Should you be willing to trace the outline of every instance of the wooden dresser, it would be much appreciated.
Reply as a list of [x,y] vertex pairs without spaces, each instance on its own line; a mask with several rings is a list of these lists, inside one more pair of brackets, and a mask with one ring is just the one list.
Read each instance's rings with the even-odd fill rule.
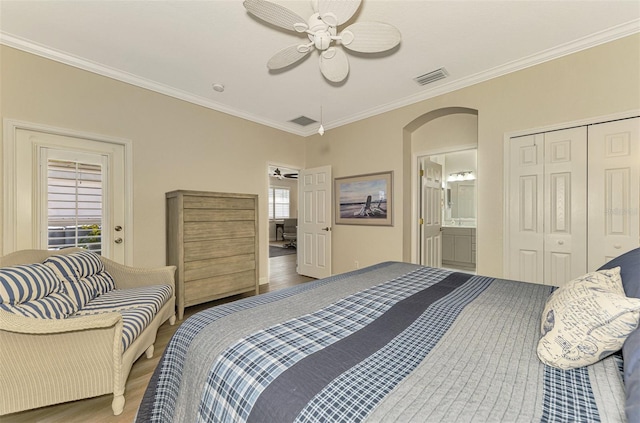
[[167,264],[177,266],[176,283],[176,293],[178,318],[183,320],[184,308],[190,306],[229,296],[251,291],[258,293],[258,195],[178,190],[166,193],[167,209]]

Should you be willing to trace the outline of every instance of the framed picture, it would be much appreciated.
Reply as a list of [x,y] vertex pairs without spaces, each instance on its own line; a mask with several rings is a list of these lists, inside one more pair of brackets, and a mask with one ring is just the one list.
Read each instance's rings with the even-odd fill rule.
[[338,178],[335,178],[335,224],[393,226],[392,206],[393,202],[392,190],[393,184],[393,171]]

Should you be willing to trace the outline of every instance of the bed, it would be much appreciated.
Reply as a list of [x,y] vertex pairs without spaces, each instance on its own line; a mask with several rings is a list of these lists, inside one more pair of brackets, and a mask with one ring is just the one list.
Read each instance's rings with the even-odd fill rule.
[[[610,352],[593,364],[566,370],[542,363],[537,353],[545,323],[542,316],[553,287],[468,274],[398,262],[385,263],[207,309],[188,318],[172,337],[150,382],[137,415],[136,422],[455,422],[561,422],[636,421],[640,416],[633,391],[640,392],[640,364],[636,372],[627,361],[627,355],[640,362],[640,329],[630,328],[623,351]],[[622,283],[640,280],[640,248],[623,260]],[[640,281],[635,296],[640,298]],[[635,310],[636,325],[640,309]]]

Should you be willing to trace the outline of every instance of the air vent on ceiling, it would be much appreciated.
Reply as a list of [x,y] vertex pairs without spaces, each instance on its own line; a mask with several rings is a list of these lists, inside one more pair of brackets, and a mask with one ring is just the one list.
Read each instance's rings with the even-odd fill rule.
[[300,117],[290,120],[290,122],[295,123],[302,126],[306,126],[317,122],[317,121],[308,117],[304,116],[300,116]]
[[445,68],[440,68],[436,70],[422,75],[414,78],[414,80],[418,84],[422,86],[435,82],[442,79],[446,78],[449,74]]

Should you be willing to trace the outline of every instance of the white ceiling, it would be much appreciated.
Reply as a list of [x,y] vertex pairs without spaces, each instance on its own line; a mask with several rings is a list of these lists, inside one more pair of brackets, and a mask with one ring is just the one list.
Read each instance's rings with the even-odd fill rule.
[[[396,26],[402,34],[401,45],[389,53],[372,58],[349,53],[350,75],[342,85],[332,85],[320,75],[316,51],[296,67],[278,72],[269,72],[265,62],[280,49],[305,40],[302,36],[264,23],[248,14],[239,0],[117,1],[0,0],[0,41],[5,44],[204,106],[303,136],[315,134],[318,123],[304,127],[288,122],[302,115],[319,120],[321,106],[325,130],[390,110],[640,31],[640,1],[609,0],[605,1],[450,1],[364,0],[352,21],[382,21]],[[444,66],[450,74],[448,78],[426,86],[419,86],[413,78]],[[310,0],[291,1],[273,0],[306,18],[313,13]],[[221,93],[212,90],[213,83],[222,83],[226,90]]]

